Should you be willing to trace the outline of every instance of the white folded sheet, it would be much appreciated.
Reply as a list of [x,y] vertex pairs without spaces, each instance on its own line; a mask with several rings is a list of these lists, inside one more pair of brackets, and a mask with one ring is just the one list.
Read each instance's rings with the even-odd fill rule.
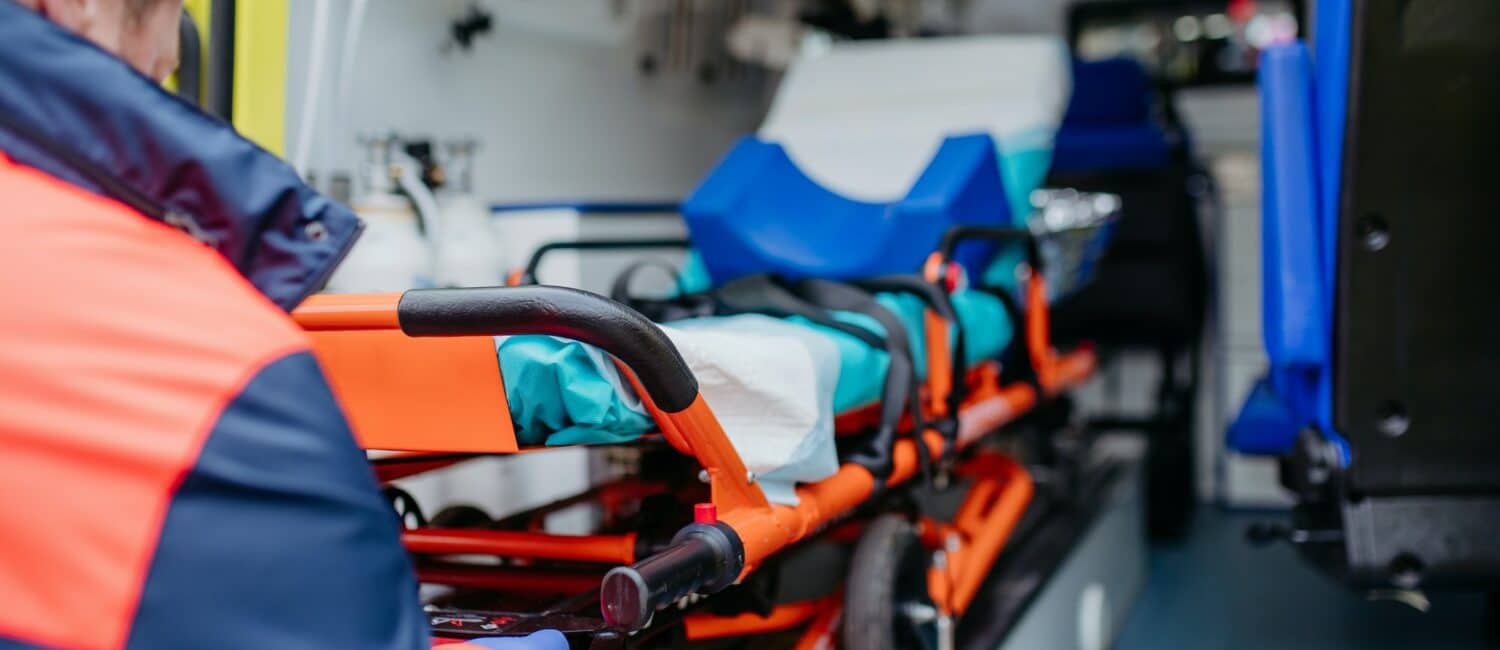
[[839,352],[833,340],[807,328],[766,316],[743,315],[698,321],[686,320],[662,327],[698,379],[700,393],[716,415],[730,441],[771,501],[786,504],[796,504],[795,483],[821,480],[837,471],[833,424],[833,397],[839,374]]

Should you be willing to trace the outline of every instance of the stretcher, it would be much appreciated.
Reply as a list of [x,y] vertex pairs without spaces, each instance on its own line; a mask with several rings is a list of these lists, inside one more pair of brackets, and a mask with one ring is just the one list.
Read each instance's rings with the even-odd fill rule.
[[[680,354],[656,324],[624,304],[587,292],[548,286],[415,290],[400,294],[314,296],[295,311],[363,447],[384,452],[371,462],[382,483],[440,469],[482,455],[531,453],[540,450],[517,439],[493,337],[544,333],[600,347],[620,365],[654,420],[657,430],[628,444],[642,451],[641,472],[597,485],[586,492],[497,522],[476,513],[440,513],[429,522],[414,506],[403,537],[423,583],[455,587],[463,592],[434,611],[440,636],[518,635],[554,627],[585,648],[647,642],[666,631],[694,640],[803,628],[802,645],[826,643],[861,631],[839,621],[877,622],[877,636],[892,638],[893,625],[919,641],[949,637],[1032,497],[1032,480],[1014,459],[976,444],[980,439],[1089,377],[1096,361],[1088,346],[1058,352],[1048,338],[1046,283],[1039,240],[1024,228],[958,227],[949,231],[909,290],[928,295],[923,331],[924,377],[907,391],[887,392],[884,401],[837,414],[841,464],[830,477],[797,486],[795,506],[771,502],[728,439]],[[921,577],[909,603],[871,603],[864,588],[799,602],[705,608],[704,596],[747,590],[759,571],[785,550],[813,539],[861,540],[857,548],[914,540],[906,558]],[[1015,307],[1020,335],[1011,368],[992,360],[963,364],[951,304],[944,300],[963,284],[952,254],[962,241],[1021,241],[1026,257]],[[913,485],[957,485],[961,496],[946,517],[922,511],[879,515]],[[604,513],[598,530],[586,535],[559,535],[538,530],[545,515],[581,503],[596,503]],[[888,279],[864,283],[864,290],[894,290],[903,283]],[[841,299],[863,290],[840,284],[821,288]],[[903,344],[891,349],[891,374],[898,369]],[[882,581],[913,569],[893,566]],[[534,603],[549,597],[561,599],[540,609]]]
[[[560,287],[535,286],[536,263],[503,288],[410,291],[404,294],[318,297],[296,311],[364,448],[383,451],[371,463],[386,484],[480,456],[541,453],[550,444],[606,441],[537,430],[515,407],[531,395],[493,338],[547,335],[579,341],[607,353],[650,419],[598,454],[628,469],[578,494],[497,520],[473,509],[447,508],[427,519],[417,503],[390,491],[408,526],[403,538],[425,587],[446,587],[427,598],[438,637],[522,636],[541,629],[559,630],[574,647],[619,647],[782,633],[800,647],[944,647],[1034,495],[1032,476],[1019,461],[986,443],[986,435],[1025,416],[1090,376],[1096,362],[1090,348],[1053,349],[1046,315],[1053,265],[1043,263],[1045,242],[1012,225],[1042,173],[1050,136],[1021,143],[1023,133],[1049,133],[1063,92],[1048,68],[1022,65],[1025,75],[981,75],[961,81],[966,108],[956,122],[952,84],[923,110],[902,109],[880,129],[839,129],[836,150],[867,144],[853,169],[865,178],[882,158],[889,182],[857,192],[828,178],[801,133],[829,134],[837,123],[864,126],[871,120],[817,121],[803,106],[896,106],[840,89],[839,103],[794,101],[826,86],[811,76],[784,93],[774,125],[738,144],[680,207],[713,287],[660,301],[621,296],[619,301]],[[840,405],[831,428],[837,453],[831,474],[797,484],[793,500],[775,499],[728,432],[690,365],[658,323],[683,316],[761,314],[844,332],[885,357],[876,399]],[[996,321],[1015,333],[999,358],[966,358],[964,325],[953,305],[968,276],[991,286],[983,272],[998,243],[1018,243],[1009,285],[994,289],[995,299],[1009,301]],[[586,534],[562,535],[543,526],[547,516],[583,504],[596,506],[599,520]],[[917,66],[883,66],[868,49],[844,65],[931,81]],[[919,301],[913,328],[879,305],[875,293],[898,294]],[[799,572],[796,561],[824,546],[836,549],[838,558]],[[879,327],[846,329],[841,313],[873,318]],[[788,574],[804,585],[794,595],[776,587]],[[1024,160],[1033,162],[1035,180],[1016,178]],[[926,504],[921,493],[941,494],[943,504]],[[961,54],[963,59],[990,60],[994,54]],[[845,61],[843,57],[818,57],[811,64]]]

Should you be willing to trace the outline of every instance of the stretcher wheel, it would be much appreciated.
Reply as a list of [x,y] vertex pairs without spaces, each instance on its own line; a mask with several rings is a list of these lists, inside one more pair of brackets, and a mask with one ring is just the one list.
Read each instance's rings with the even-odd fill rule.
[[384,495],[396,514],[403,528],[411,529],[427,526],[427,520],[415,498],[402,489],[392,486],[387,486],[383,491]]
[[865,530],[856,545],[844,595],[843,647],[867,650],[927,649],[938,647],[937,611],[930,597],[927,578],[930,561],[913,525],[900,515],[886,514],[875,519]]
[[494,522],[485,511],[475,506],[466,504],[458,504],[445,507],[431,517],[430,526],[437,528],[483,528]]

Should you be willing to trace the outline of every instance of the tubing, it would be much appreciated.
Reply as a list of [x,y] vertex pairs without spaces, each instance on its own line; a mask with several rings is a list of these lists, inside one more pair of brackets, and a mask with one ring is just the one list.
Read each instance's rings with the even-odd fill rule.
[[397,178],[399,188],[410,198],[423,225],[424,231],[431,257],[431,266],[433,270],[443,269],[443,246],[444,228],[446,224],[442,223],[442,215],[434,194],[421,179],[422,163],[403,151],[397,150],[394,154],[395,167],[400,171]]
[[329,18],[331,8],[328,0],[313,0],[312,39],[310,50],[310,59],[300,115],[301,122],[292,161],[294,167],[305,179],[308,175],[313,134],[317,126],[322,95],[323,73],[326,65]]
[[636,534],[583,536],[553,535],[538,533],[476,529],[444,529],[422,528],[402,532],[402,541],[408,552],[424,554],[464,554],[491,555],[530,559],[543,559],[625,564],[635,561]]
[[353,123],[351,118],[356,105],[353,101],[352,93],[355,62],[358,52],[363,25],[369,4],[369,0],[353,0],[351,6],[348,20],[345,25],[345,30],[339,57],[338,87],[335,102],[336,111],[344,118],[339,122],[345,127],[340,129],[339,142],[346,142],[352,139],[349,131]]

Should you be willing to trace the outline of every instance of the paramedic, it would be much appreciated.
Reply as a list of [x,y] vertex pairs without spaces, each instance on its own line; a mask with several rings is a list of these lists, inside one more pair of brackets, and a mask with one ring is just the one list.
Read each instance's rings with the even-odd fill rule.
[[430,648],[412,569],[399,544],[398,525],[300,333],[285,313],[320,285],[359,232],[354,215],[305,187],[286,164],[160,88],[157,81],[174,68],[181,0],[0,0],[0,333],[0,649],[41,647],[240,648]]

